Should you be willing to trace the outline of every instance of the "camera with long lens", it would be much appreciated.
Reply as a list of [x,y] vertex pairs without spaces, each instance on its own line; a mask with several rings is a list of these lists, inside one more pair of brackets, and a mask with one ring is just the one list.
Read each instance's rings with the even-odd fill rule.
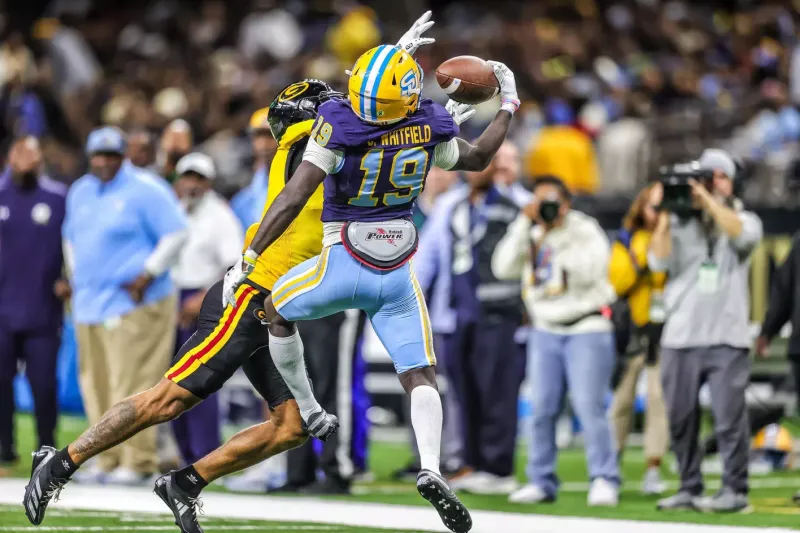
[[713,170],[702,169],[697,161],[693,162],[662,166],[659,171],[659,180],[663,186],[663,197],[661,208],[673,213],[686,216],[691,215],[699,211],[693,206],[692,191],[688,180],[693,179],[711,190],[713,183]]

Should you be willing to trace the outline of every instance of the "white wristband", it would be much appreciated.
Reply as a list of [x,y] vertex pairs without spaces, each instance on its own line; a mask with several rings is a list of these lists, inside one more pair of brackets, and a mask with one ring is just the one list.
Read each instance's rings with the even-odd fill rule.
[[250,248],[248,248],[245,253],[244,255],[245,261],[246,259],[248,263],[255,263],[257,260],[259,256],[260,255]]
[[508,100],[503,102],[500,109],[505,110],[509,112],[513,115],[519,107],[520,103],[517,99],[517,101]]

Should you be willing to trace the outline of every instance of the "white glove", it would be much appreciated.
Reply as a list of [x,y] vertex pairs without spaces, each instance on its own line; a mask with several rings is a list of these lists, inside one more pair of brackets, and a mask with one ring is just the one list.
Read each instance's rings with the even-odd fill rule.
[[456,124],[460,126],[464,122],[474,115],[476,112],[472,105],[457,102],[453,100],[449,100],[446,105],[446,110],[452,117]]
[[222,303],[223,307],[227,307],[228,304],[235,308],[236,306],[236,292],[251,272],[254,270],[256,261],[259,256],[249,249],[242,257],[242,261],[238,262],[225,274],[223,282]]
[[413,55],[417,50],[421,46],[434,43],[436,39],[430,38],[422,38],[421,35],[436,23],[429,20],[433,13],[429,10],[423,14],[420,18],[416,20],[410,29],[401,37],[396,46],[405,49],[409,54]]
[[501,105],[501,109],[508,111],[513,115],[515,111],[519,108],[520,102],[517,93],[514,74],[505,64],[494,61],[486,61],[491,65],[500,86]]

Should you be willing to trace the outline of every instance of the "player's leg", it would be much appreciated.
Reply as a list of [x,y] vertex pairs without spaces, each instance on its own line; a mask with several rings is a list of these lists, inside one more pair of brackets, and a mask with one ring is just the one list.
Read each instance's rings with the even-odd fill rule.
[[247,338],[253,327],[263,327],[254,315],[258,291],[250,286],[242,286],[237,293],[243,303],[239,307],[222,310],[221,281],[206,294],[201,312],[199,329],[184,345],[175,357],[173,365],[162,380],[154,387],[117,403],[75,441],[60,451],[45,446],[35,454],[30,482],[26,489],[25,501],[26,513],[30,521],[37,526],[43,520],[46,507],[80,465],[92,457],[123,442],[144,429],[175,418],[220,388],[223,384],[252,352],[256,345]]
[[294,322],[323,317],[355,306],[352,299],[357,281],[352,270],[354,262],[341,245],[324,248],[320,255],[304,262],[292,269],[275,283],[273,292],[265,303],[266,319],[269,323],[269,347],[274,363],[296,399],[302,417],[310,434],[322,440],[335,431],[338,424],[336,417],[325,412],[315,398],[307,377],[307,371],[303,355],[303,344]]
[[270,420],[247,429],[234,436],[227,444],[198,462],[195,466],[200,474],[209,482],[223,476],[247,468],[283,451],[302,445],[307,440],[307,435],[303,429],[299,409],[290,390],[278,371],[271,357],[268,346],[261,346],[242,367],[246,375],[256,390],[267,403],[270,409]]
[[121,401],[104,414],[98,422],[88,429],[75,441],[65,448],[59,451],[47,446],[40,448],[34,455],[30,482],[26,487],[24,503],[27,517],[35,526],[41,523],[50,500],[58,496],[61,489],[80,466],[89,459],[125,441],[142,430],[157,424],[173,419],[201,400],[184,389],[163,378],[157,385],[150,389]]
[[211,482],[221,477],[247,468],[283,451],[301,445],[307,438],[299,411],[290,391],[277,370],[269,354],[266,328],[262,328],[262,346],[255,351],[242,366],[248,378],[259,393],[267,402],[271,410],[270,420],[239,432],[227,443],[193,464],[159,478],[154,491],[172,511],[178,525],[184,533],[196,533],[200,531],[197,520],[198,499],[202,490]]
[[410,397],[411,419],[420,455],[421,469],[417,479],[417,488],[421,495],[435,507],[443,522],[452,532],[461,533],[471,530],[472,521],[468,511],[451,490],[440,473],[439,469],[443,416],[442,404],[437,385],[434,368],[436,361],[433,346],[433,337],[428,314],[422,291],[410,265],[405,265],[389,273],[377,274],[382,285],[381,293],[385,299],[370,315],[373,328],[391,357],[402,385]]

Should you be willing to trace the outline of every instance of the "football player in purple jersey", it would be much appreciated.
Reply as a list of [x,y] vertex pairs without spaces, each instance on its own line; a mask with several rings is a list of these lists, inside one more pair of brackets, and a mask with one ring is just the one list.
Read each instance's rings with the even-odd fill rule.
[[428,311],[419,285],[408,261],[416,249],[419,236],[411,220],[412,207],[424,184],[425,177],[432,164],[448,170],[476,171],[485,169],[505,138],[514,112],[519,105],[513,73],[503,64],[490,61],[500,86],[501,109],[474,145],[457,137],[459,124],[475,113],[467,105],[449,102],[447,108],[421,97],[422,71],[411,54],[417,47],[407,45],[431,24],[425,15],[397,45],[381,45],[361,55],[351,70],[347,96],[333,97],[322,104],[301,163],[267,212],[243,260],[226,274],[225,303],[235,305],[234,292],[253,268],[256,259],[288,228],[312,193],[324,182],[323,251],[319,256],[300,264],[278,280],[265,304],[273,360],[295,396],[310,434],[317,436],[336,426],[336,418],[324,412],[314,398],[306,376],[302,343],[292,322],[315,319],[348,309],[361,309],[369,315],[373,328],[392,358],[401,383],[410,396],[412,422],[420,452],[422,468],[417,479],[418,492],[435,507],[447,528],[457,533],[468,532],[473,524],[468,511],[450,489],[438,470],[443,413],[433,367],[436,363]]

